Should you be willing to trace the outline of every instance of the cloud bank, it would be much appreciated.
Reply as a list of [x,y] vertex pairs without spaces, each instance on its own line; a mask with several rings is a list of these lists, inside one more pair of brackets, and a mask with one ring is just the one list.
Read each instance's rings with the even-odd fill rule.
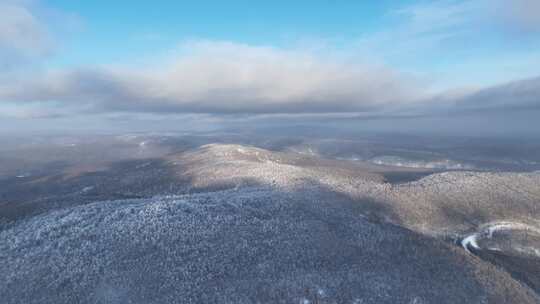
[[114,67],[53,71],[26,79],[20,79],[0,86],[0,99],[20,104],[50,104],[51,108],[60,107],[88,113],[111,112],[178,113],[247,114],[292,113],[348,113],[353,112],[382,113],[398,113],[406,111],[418,114],[427,114],[443,110],[450,111],[484,109],[540,108],[540,78],[529,79],[477,90],[430,95],[426,86],[412,76],[400,73],[387,67],[376,67],[356,62],[321,56],[307,52],[284,50],[268,47],[251,46],[226,42],[199,42],[183,45],[176,55],[158,64],[136,67]]
[[23,103],[36,101],[60,103],[93,111],[122,111],[208,113],[309,113],[383,110],[418,100],[420,86],[408,77],[385,67],[379,67],[333,58],[328,58],[305,52],[223,42],[195,42],[182,45],[176,55],[158,64],[135,67],[105,67],[51,72],[28,79],[23,79],[0,88],[0,99]]

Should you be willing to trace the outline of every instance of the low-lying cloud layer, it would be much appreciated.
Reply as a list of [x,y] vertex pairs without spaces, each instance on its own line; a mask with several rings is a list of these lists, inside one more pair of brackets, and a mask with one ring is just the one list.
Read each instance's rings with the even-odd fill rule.
[[348,113],[352,112],[387,113],[399,113],[405,111],[418,114],[427,114],[431,112],[486,109],[540,108],[540,78],[518,81],[489,88],[469,91],[458,94],[443,93],[432,96],[413,76],[403,74],[384,67],[375,67],[355,62],[328,58],[305,52],[288,51],[267,47],[255,47],[230,43],[203,42],[184,45],[177,55],[161,64],[148,67],[112,67],[51,72],[16,81],[0,87],[0,100],[7,100],[21,104],[50,103],[52,107],[70,108],[82,112],[211,113],[225,114],[312,113]]
[[304,52],[289,51],[266,47],[259,47],[219,42],[190,43],[181,47],[180,54],[158,65],[149,67],[113,67],[52,72],[19,81],[6,87],[0,88],[0,99],[22,102],[42,101],[59,102],[93,111],[116,111],[224,113],[310,113],[383,110],[418,100],[421,93],[418,85],[403,75],[384,67],[373,67],[357,63],[329,59]]

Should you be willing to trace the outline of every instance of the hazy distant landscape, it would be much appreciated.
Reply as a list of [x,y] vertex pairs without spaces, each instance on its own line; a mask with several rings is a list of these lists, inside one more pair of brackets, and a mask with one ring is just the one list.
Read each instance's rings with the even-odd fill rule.
[[139,133],[83,136],[5,137],[0,154],[0,211],[1,293],[9,299],[32,303],[47,299],[56,302],[169,302],[180,296],[188,302],[263,302],[368,303],[423,303],[464,301],[474,303],[538,303],[540,291],[540,207],[540,174],[536,169],[540,146],[530,142],[527,152],[514,148],[501,139],[452,138],[396,135],[363,135],[334,138],[296,135],[292,137],[232,133],[150,134]]

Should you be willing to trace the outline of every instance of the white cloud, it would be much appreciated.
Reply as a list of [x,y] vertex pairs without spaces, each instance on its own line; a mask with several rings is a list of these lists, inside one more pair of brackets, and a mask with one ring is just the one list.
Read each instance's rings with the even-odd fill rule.
[[109,67],[98,69],[74,70],[49,73],[0,88],[0,99],[24,102],[39,101],[52,101],[78,105],[92,110],[200,112],[219,113],[289,113],[363,111],[399,106],[418,99],[420,91],[417,84],[395,71],[384,67],[375,67],[333,58],[319,56],[305,52],[223,42],[207,42],[185,43],[174,57],[151,67]]
[[[365,33],[352,50],[363,56],[385,64],[397,70],[413,72],[424,77],[426,82],[431,82],[431,87],[437,90],[446,90],[461,86],[487,86],[515,79],[537,76],[539,63],[535,60],[540,49],[540,38],[534,30],[536,22],[540,22],[540,0],[518,0],[514,1],[494,0],[440,0],[436,1],[421,1],[387,12],[379,28],[375,31]],[[535,29],[540,30],[540,25]]]
[[462,39],[472,34],[475,25],[478,21],[474,14],[479,10],[478,2],[466,1],[434,1],[410,5],[389,12],[385,15],[383,24],[388,25],[373,32],[369,32],[362,36],[357,45],[359,50],[368,55],[380,58],[383,62],[388,61],[404,65],[413,58],[413,64],[417,64],[416,60],[426,60],[426,56],[441,55],[445,54],[447,49],[453,46],[448,42],[457,39]]
[[538,79],[532,79],[494,86],[486,89],[458,88],[442,93],[431,93],[428,86],[386,67],[376,67],[336,58],[306,52],[223,42],[204,41],[184,44],[168,60],[148,66],[110,66],[101,68],[54,71],[30,77],[15,79],[8,83],[0,84],[0,100],[23,104],[49,105],[50,109],[64,113],[112,113],[116,112],[163,113],[265,114],[340,113],[363,113],[394,115],[439,113],[443,111],[467,111],[481,109],[540,108],[540,85]]
[[13,60],[18,60],[24,57],[30,57],[41,56],[49,53],[52,48],[52,40],[45,23],[40,20],[30,6],[25,3],[17,1],[3,1],[0,5],[0,59],[0,65],[6,65]]

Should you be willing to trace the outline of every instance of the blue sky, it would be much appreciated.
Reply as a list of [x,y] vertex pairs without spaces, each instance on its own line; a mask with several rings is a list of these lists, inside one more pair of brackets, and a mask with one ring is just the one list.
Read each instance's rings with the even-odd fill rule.
[[[105,115],[161,115],[165,113],[204,114],[234,114],[379,113],[430,113],[441,110],[458,111],[471,105],[488,108],[501,106],[520,108],[537,107],[536,84],[540,72],[540,1],[524,0],[354,1],[136,1],[0,0],[0,94],[0,116],[15,118]],[[494,93],[513,98],[502,102]]]
[[[229,41],[254,45],[264,45],[283,48],[313,47],[322,46],[335,52],[346,52],[381,62],[403,70],[433,78],[441,88],[463,85],[488,85],[506,81],[510,79],[532,77],[540,67],[540,60],[533,60],[540,52],[540,35],[538,31],[523,31],[519,28],[505,25],[508,21],[493,13],[493,20],[488,20],[486,8],[476,8],[470,4],[482,1],[259,1],[163,1],[156,2],[142,1],[82,1],[50,0],[42,2],[46,7],[70,14],[77,18],[72,30],[63,36],[64,42],[46,64],[53,67],[124,63],[134,62],[165,54],[187,40],[198,40]],[[429,13],[436,14],[450,24],[422,38],[411,27],[430,27],[433,20]],[[384,35],[390,36],[386,40],[366,46],[361,43],[365,40],[381,40]],[[437,35],[449,35],[442,40],[437,40]],[[452,10],[459,11],[454,15],[445,15]],[[418,16],[412,15],[414,10],[418,10]],[[422,40],[422,45],[416,45],[417,40]],[[408,39],[413,46],[406,46]]]
[[[386,12],[397,5],[390,5],[393,1],[263,1],[162,1],[158,3],[147,1],[57,1],[46,2],[52,6],[67,12],[75,12],[82,19],[82,29],[70,37],[69,45],[66,52],[57,58],[59,62],[71,57],[71,63],[84,62],[88,63],[120,60],[126,55],[125,48],[138,55],[145,55],[152,52],[162,52],[187,39],[203,39],[233,41],[250,44],[285,46],[304,40],[319,40],[330,39],[345,40],[360,36],[365,33],[377,30]],[[405,5],[408,1],[404,1],[399,5]]]

